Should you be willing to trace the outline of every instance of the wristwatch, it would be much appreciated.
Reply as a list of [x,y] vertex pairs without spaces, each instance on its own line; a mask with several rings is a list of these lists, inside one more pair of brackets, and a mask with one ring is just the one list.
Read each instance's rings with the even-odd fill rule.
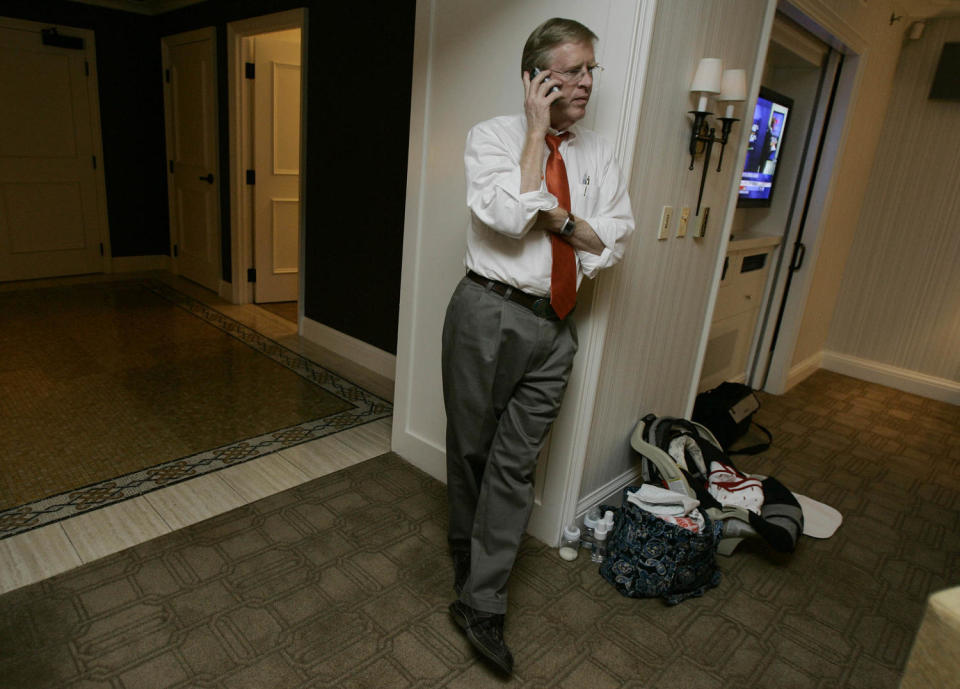
[[565,223],[558,233],[562,236],[567,237],[571,236],[574,232],[575,226],[575,220],[573,214],[568,214],[568,217]]

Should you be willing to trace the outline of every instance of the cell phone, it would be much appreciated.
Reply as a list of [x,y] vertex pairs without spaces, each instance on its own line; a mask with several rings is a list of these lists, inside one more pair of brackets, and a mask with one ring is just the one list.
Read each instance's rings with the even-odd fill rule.
[[[538,68],[534,68],[534,69],[531,75],[531,79],[539,74],[542,71]],[[559,91],[559,86],[555,85],[548,91],[548,94]],[[543,81],[549,81],[549,76]]]

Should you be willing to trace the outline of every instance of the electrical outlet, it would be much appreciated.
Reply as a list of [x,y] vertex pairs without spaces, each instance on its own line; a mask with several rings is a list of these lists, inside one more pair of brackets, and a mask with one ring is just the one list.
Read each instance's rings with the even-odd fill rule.
[[695,235],[695,238],[704,238],[708,222],[710,207],[703,207],[702,211]]
[[663,206],[658,233],[658,239],[663,240],[667,239],[669,235],[669,230],[671,223],[673,210],[672,206]]
[[678,227],[676,237],[681,238],[686,235],[688,222],[690,214],[690,207],[683,207],[680,216],[678,223]]

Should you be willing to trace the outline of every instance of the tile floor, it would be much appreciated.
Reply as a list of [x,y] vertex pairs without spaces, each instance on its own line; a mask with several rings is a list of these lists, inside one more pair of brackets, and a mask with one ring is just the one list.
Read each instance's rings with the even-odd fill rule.
[[[95,511],[84,514],[0,541],[0,593],[19,588],[100,558],[389,451],[392,421],[385,419],[328,436]],[[252,305],[231,305],[205,289],[165,273],[145,274],[163,281],[324,366],[381,397],[393,400],[393,382],[298,336],[296,324]],[[0,284],[2,290],[18,289],[18,285],[35,287],[117,279],[125,276],[112,275]],[[143,272],[129,277],[144,277]]]

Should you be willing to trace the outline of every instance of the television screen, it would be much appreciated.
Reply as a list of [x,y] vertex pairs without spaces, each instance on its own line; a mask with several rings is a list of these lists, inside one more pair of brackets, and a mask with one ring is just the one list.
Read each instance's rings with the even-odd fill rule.
[[769,206],[774,188],[785,133],[793,100],[761,86],[753,117],[744,167],[739,187],[738,207],[760,207]]

